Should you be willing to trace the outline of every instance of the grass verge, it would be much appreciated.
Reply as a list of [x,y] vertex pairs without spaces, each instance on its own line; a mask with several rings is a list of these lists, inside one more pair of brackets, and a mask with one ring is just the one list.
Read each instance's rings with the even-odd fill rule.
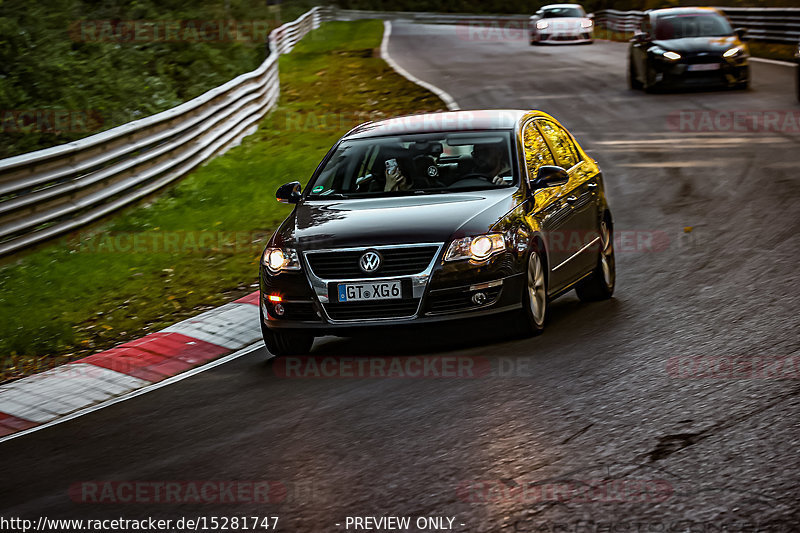
[[292,53],[280,58],[281,98],[278,106],[260,125],[259,130],[240,145],[202,167],[146,205],[137,207],[103,224],[30,253],[0,269],[0,382],[43,370],[55,364],[79,358],[148,333],[255,290],[259,255],[266,240],[290,209],[274,200],[274,192],[280,184],[296,179],[305,182],[330,146],[355,123],[393,115],[445,109],[441,100],[398,75],[377,55],[383,30],[381,21],[329,22],[302,40]]

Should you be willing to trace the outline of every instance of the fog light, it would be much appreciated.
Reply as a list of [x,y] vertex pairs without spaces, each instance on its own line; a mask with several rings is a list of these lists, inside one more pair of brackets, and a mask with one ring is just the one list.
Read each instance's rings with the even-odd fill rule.
[[283,316],[285,313],[285,309],[283,305],[279,303],[278,303],[274,305],[274,311],[277,316]]
[[472,297],[472,302],[476,304],[477,305],[482,305],[486,302],[487,298],[486,294],[483,292],[476,292]]

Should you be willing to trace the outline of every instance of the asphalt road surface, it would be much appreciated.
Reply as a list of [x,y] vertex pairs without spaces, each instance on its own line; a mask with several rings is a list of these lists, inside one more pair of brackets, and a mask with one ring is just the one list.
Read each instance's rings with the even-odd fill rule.
[[[770,123],[765,131],[732,131],[720,111],[797,113],[793,67],[753,62],[751,90],[648,94],[627,90],[625,44],[598,42],[591,46],[531,47],[523,40],[483,40],[453,27],[396,24],[389,49],[396,61],[413,74],[448,91],[463,108],[537,108],[551,113],[571,130],[603,168],[617,233],[626,236],[617,246],[617,289],[613,300],[583,305],[571,294],[553,303],[551,321],[543,337],[523,340],[511,338],[502,325],[490,320],[363,339],[323,339],[314,353],[333,356],[448,356],[490,362],[494,373],[469,379],[307,379],[282,377],[263,349],[165,388],[1,445],[0,512],[4,517],[165,518],[212,516],[278,516],[280,531],[345,531],[347,516],[452,517],[454,531],[726,531],[800,531],[799,368],[748,379],[728,374],[692,380],[699,360],[706,363],[800,356],[800,297],[797,262],[800,252],[800,181],[797,171],[800,137],[796,126]],[[92,480],[119,481],[246,480],[279,482],[288,492],[277,503],[87,503],[68,491],[74,484]],[[710,119],[713,131],[692,131]]]

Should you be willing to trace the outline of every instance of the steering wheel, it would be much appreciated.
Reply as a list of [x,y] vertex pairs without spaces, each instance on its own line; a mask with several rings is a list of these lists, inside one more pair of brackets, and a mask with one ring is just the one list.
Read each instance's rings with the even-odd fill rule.
[[466,174],[455,181],[447,187],[452,187],[463,181],[473,180],[476,179],[480,179],[488,182],[493,184],[492,178],[485,174],[475,172]]

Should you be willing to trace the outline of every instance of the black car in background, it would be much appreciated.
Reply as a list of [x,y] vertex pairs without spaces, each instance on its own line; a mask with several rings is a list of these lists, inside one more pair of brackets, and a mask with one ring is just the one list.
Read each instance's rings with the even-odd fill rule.
[[741,29],[734,30],[725,16],[715,8],[672,8],[653,10],[646,13],[641,22],[640,31],[635,34],[630,44],[628,73],[630,88],[651,91],[659,88],[676,87],[718,86],[746,89],[749,84],[749,52],[747,44],[743,40],[745,31]]
[[548,302],[574,288],[582,300],[608,299],[614,291],[615,271],[611,213],[606,202],[601,171],[565,128],[549,115],[538,111],[494,110],[416,115],[360,125],[341,138],[321,162],[304,191],[298,181],[280,187],[277,200],[297,205],[268,242],[260,264],[260,298],[261,324],[267,349],[275,355],[308,353],[316,336],[333,335],[349,336],[358,329],[433,323],[505,312],[518,332],[531,335],[542,331],[548,318]]

